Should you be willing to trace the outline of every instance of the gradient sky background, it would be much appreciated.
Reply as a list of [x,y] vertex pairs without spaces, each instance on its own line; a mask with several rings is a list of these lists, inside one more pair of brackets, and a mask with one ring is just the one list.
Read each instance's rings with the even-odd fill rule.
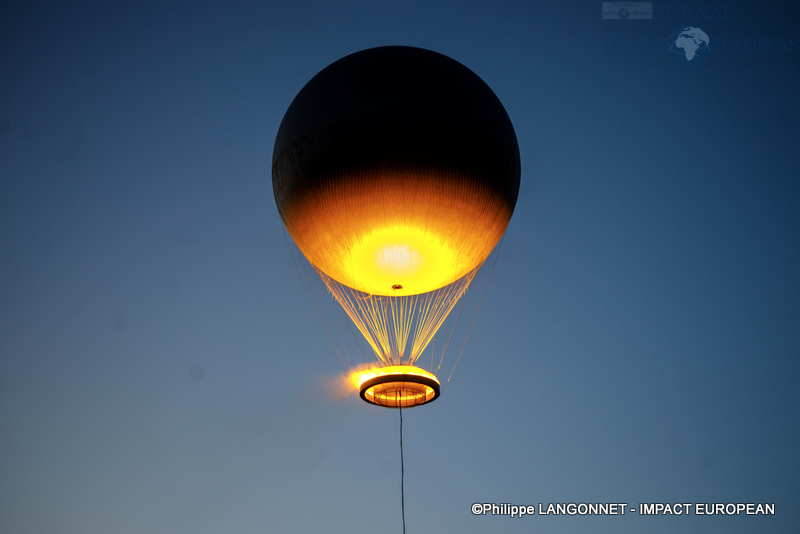
[[[517,131],[523,167],[520,196],[478,319],[452,380],[435,403],[404,413],[406,525],[411,532],[794,532],[800,522],[800,360],[800,53],[714,52],[698,67],[679,66],[663,51],[619,51],[608,39],[666,39],[684,20],[601,20],[601,2],[254,2],[215,6],[196,2],[0,3],[0,532],[12,534],[401,532],[398,412],[369,406],[354,396],[335,400],[328,385],[342,370],[295,273],[272,194],[269,166],[279,122],[296,93],[319,70],[349,53],[375,46],[404,43],[449,55],[482,76],[503,102]],[[773,517],[474,517],[469,510],[473,502],[528,504],[556,502],[775,502]],[[733,20],[693,22],[712,38],[800,39],[800,14],[792,2],[727,2]],[[446,379],[489,276],[485,266],[473,287],[443,368]],[[336,305],[317,279],[314,288],[332,326]],[[351,360],[359,349],[345,329]]]

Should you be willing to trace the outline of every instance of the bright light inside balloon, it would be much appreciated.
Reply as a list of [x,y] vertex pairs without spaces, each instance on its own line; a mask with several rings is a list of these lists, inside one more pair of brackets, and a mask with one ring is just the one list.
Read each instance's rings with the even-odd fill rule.
[[511,215],[507,199],[492,188],[480,186],[481,178],[474,177],[462,180],[448,172],[435,169],[424,169],[412,174],[368,167],[347,178],[332,180],[323,189],[313,189],[285,204],[282,215],[291,236],[312,265],[341,284],[361,292],[373,295],[397,297],[423,294],[446,286],[465,276],[484,261],[501,237]]
[[375,264],[377,269],[382,272],[388,272],[415,273],[419,271],[420,256],[418,251],[409,246],[406,242],[403,244],[390,244],[383,247],[375,256]]
[[452,282],[464,267],[458,263],[458,252],[450,247],[445,241],[419,227],[397,225],[375,229],[355,242],[350,251],[350,270],[353,279],[359,282],[360,289],[368,293],[397,295],[417,294],[433,290]]

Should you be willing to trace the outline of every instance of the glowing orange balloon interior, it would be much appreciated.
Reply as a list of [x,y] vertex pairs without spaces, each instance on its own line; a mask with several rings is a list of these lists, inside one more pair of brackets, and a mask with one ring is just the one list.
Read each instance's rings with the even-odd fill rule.
[[370,403],[391,408],[404,408],[422,405],[433,401],[439,396],[440,384],[435,375],[418,367],[405,365],[392,366],[376,368],[356,372],[351,375],[351,381],[358,386],[361,398]]
[[458,262],[458,251],[454,250],[436,236],[418,227],[396,225],[391,227],[375,229],[354,244],[350,253],[353,279],[358,280],[362,287],[370,289],[369,293],[376,294],[386,293],[388,288],[393,288],[393,293],[399,291],[403,294],[415,294],[441,287],[452,282],[453,268]]
[[461,278],[485,260],[501,237],[511,217],[511,211],[504,197],[490,188],[482,188],[476,180],[457,180],[458,176],[436,169],[420,171],[410,177],[392,169],[365,169],[332,179],[323,187],[287,200],[282,205],[282,217],[291,236],[312,265],[344,285],[372,295],[397,296],[422,294],[440,288]]

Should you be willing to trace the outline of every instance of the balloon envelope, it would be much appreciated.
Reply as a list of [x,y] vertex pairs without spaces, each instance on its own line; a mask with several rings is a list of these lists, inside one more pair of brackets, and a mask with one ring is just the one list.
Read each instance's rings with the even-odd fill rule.
[[513,127],[500,101],[478,76],[456,61],[435,52],[409,47],[381,47],[352,54],[326,67],[303,88],[287,110],[278,133],[273,154],[273,188],[278,209],[290,235],[309,261],[333,280],[364,293],[398,297],[429,292],[452,283],[467,275],[484,261],[503,234],[513,212],[520,184],[519,150]]

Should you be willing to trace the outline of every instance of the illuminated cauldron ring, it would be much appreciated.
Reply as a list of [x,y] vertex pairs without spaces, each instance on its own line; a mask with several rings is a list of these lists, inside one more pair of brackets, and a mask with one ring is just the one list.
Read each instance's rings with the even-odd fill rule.
[[[437,399],[440,393],[440,384],[434,375],[422,369],[411,366],[391,366],[371,370],[378,375],[364,380],[359,386],[360,397],[369,403],[390,408],[407,408],[429,403]],[[398,370],[407,371],[411,372],[398,372]]]

